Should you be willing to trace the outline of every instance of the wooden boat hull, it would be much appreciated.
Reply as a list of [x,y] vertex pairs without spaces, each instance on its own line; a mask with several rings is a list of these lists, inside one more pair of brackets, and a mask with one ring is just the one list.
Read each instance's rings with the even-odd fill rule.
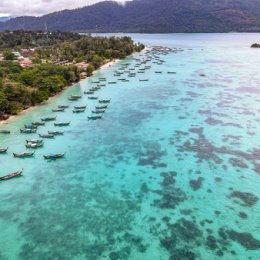
[[12,173],[11,174],[1,177],[0,176],[0,181],[2,181],[10,179],[21,176],[23,171],[23,170],[19,171],[16,171],[18,172]]
[[49,155],[43,155],[44,159],[59,159],[64,157],[65,156],[65,152],[64,154]]
[[46,138],[50,139],[54,138],[54,135],[49,134],[47,135],[40,135],[40,134],[38,135],[42,138]]
[[7,130],[0,130],[0,134],[10,134],[11,132]]
[[0,154],[6,153],[8,149],[8,148],[4,149],[0,149]]
[[54,126],[62,127],[67,126],[71,125],[70,124],[70,122],[65,122],[67,123],[54,123]]
[[36,133],[36,129],[23,129],[25,130],[21,129],[19,130],[21,131],[19,132],[28,134],[32,133]]
[[19,154],[13,153],[13,156],[16,157],[21,158],[25,158],[34,156],[34,152],[32,153],[27,153]]

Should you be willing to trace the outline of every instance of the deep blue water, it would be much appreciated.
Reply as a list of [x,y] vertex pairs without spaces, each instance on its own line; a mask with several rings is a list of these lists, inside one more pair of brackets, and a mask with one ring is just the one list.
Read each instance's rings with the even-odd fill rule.
[[[125,64],[138,71],[136,59],[145,60],[148,54],[144,52],[135,55],[70,88],[49,103],[23,115],[0,128],[12,130],[11,135],[0,135],[0,148],[9,147],[8,154],[0,156],[1,176],[24,167],[24,173],[22,177],[0,183],[0,260],[48,259],[79,260],[152,260],[233,260],[260,260],[260,193],[259,184],[260,162],[260,73],[260,50],[248,48],[252,43],[259,42],[260,34],[166,34],[162,35],[132,34],[133,38],[150,46],[158,45],[183,50],[165,55],[157,54],[165,62],[160,66],[152,60],[141,66],[152,66],[130,79],[125,74],[118,77],[114,76],[114,71],[119,70]],[[38,121],[41,117],[53,115],[52,109],[61,104],[70,104],[66,112],[57,114],[57,122],[71,121],[71,126],[62,128],[65,136],[58,136],[53,140],[45,140],[43,148],[37,150],[34,157],[26,159],[13,158],[12,153],[25,151],[25,139],[38,137],[35,135],[20,134],[19,129],[33,121]],[[111,103],[102,120],[92,121],[86,119],[97,104],[82,93],[96,84],[91,82],[105,76],[108,81],[117,81],[117,84],[107,84],[97,94],[100,99],[111,98]],[[43,154],[67,152],[64,159],[49,162],[43,159]],[[72,114],[73,105],[88,104],[86,112],[82,114]],[[38,133],[46,133],[57,128],[50,122],[39,128]],[[75,102],[67,101],[72,94],[83,94],[82,98]],[[129,82],[120,82],[117,78],[128,78]],[[167,74],[172,70],[177,74]]]

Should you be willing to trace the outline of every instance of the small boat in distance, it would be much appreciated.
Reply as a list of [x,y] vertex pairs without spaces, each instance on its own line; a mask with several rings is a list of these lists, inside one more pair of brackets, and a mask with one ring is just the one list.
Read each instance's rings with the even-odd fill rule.
[[23,169],[20,171],[18,171],[7,175],[2,177],[0,177],[0,181],[6,180],[17,177],[22,175]]
[[85,94],[89,95],[94,94],[94,91],[84,91],[84,95]]
[[42,138],[46,138],[50,139],[54,138],[54,135],[50,134],[40,134],[38,135]]
[[64,109],[69,107],[69,105],[59,105],[58,108]]
[[86,109],[87,106],[86,105],[84,106],[74,106],[75,109]]
[[59,108],[57,109],[52,109],[52,112],[64,112],[65,108]]
[[52,121],[56,120],[56,115],[55,117],[51,117],[41,118],[42,121]]
[[32,122],[32,125],[38,126],[42,126],[45,125],[45,122]]
[[102,114],[106,112],[106,110],[92,110],[92,113],[97,114]]
[[85,109],[75,109],[74,108],[73,113],[81,113],[85,112]]
[[43,147],[44,143],[27,143],[26,146],[26,148],[31,148],[35,149],[36,148]]
[[88,97],[88,99],[93,100],[97,100],[98,98],[99,97],[91,96],[93,97]]
[[26,140],[27,143],[41,143],[44,141],[40,139],[32,139],[30,140]]
[[0,133],[3,134],[10,134],[11,132],[7,130],[0,130]]
[[55,154],[47,155],[43,155],[44,159],[54,159],[63,158],[65,154],[65,153],[61,154]]
[[20,129],[20,132],[23,133],[36,133],[37,130],[35,129]]
[[80,95],[71,95],[71,98],[79,99],[83,96]]
[[104,105],[100,106],[95,106],[96,109],[105,109],[109,106],[107,105]]
[[20,154],[17,153],[13,153],[14,157],[24,158],[29,157],[30,157],[34,156],[35,152],[30,153],[32,152],[25,152],[24,153],[20,153]]
[[107,99],[109,100],[99,100],[99,103],[110,103],[111,101],[111,99]]
[[53,135],[62,135],[65,133],[61,131],[48,131],[48,134]]
[[8,148],[3,148],[5,149],[0,149],[0,154],[5,153],[7,152]]
[[102,119],[102,115],[97,115],[95,116],[88,116],[89,121],[90,120],[93,120]]
[[66,126],[70,125],[70,122],[63,122],[59,123],[54,123],[55,126]]

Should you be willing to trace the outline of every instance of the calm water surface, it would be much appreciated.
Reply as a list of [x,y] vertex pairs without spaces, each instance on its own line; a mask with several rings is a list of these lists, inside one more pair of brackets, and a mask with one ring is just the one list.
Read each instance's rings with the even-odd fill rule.
[[[86,95],[77,102],[67,101],[70,94],[79,94],[90,88],[99,77],[105,77],[110,81],[118,80],[113,74],[122,64],[129,63],[132,69],[137,62],[134,58],[144,58],[144,52],[129,58],[105,70],[67,90],[63,94],[46,105],[19,117],[0,128],[12,130],[12,135],[0,135],[0,148],[9,147],[8,155],[0,155],[0,176],[24,168],[24,176],[0,183],[0,260],[45,260],[49,259],[76,260],[218,260],[260,260],[260,191],[259,187],[260,167],[260,50],[248,48],[252,43],[259,42],[260,34],[171,34],[165,35],[133,34],[134,39],[149,45],[183,48],[184,51],[159,56],[166,62],[162,65],[149,62],[151,68],[127,82],[122,82],[102,88],[97,94],[101,99],[112,98],[111,104],[101,121],[88,121],[87,119],[97,102],[88,100]],[[20,134],[19,130],[25,124],[53,114],[51,110],[61,104],[70,104],[66,112],[58,114],[57,122],[71,121],[71,126],[63,128],[65,136],[58,136],[53,140],[46,140],[44,148],[37,150],[34,158],[23,159],[13,158],[12,153],[25,151],[25,140],[38,136]],[[66,158],[47,162],[42,158],[43,154],[66,152]],[[72,114],[73,105],[88,104],[85,114]],[[42,133],[56,129],[50,121],[37,132]],[[149,82],[139,82],[146,77]],[[167,74],[173,70],[178,74]],[[159,75],[154,71],[163,71]]]

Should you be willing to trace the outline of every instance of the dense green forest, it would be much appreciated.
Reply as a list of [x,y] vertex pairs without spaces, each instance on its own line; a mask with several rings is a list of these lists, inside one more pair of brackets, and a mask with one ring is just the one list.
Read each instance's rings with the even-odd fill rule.
[[[64,87],[80,80],[82,71],[77,65],[80,61],[87,65],[84,72],[90,76],[93,71],[109,61],[115,59],[122,59],[136,51],[140,51],[145,47],[141,44],[135,45],[129,36],[120,38],[116,37],[107,38],[103,37],[82,36],[72,33],[56,33],[28,32],[18,31],[16,32],[6,32],[0,33],[0,51],[3,57],[0,63],[0,119],[5,117],[10,114],[16,114],[24,109],[39,103],[60,92]],[[33,61],[33,65],[26,68],[23,68],[16,59],[13,52],[22,50],[22,48],[29,48],[34,47],[34,51],[29,58]]]
[[235,31],[260,32],[260,0],[182,0],[134,0],[132,1],[125,1],[124,5],[114,1],[106,1],[98,3],[94,5],[72,10],[65,10],[38,17],[18,17],[2,23],[0,21],[0,30],[14,30],[18,29],[35,30],[44,30],[46,24],[50,31],[70,31],[93,32],[130,32],[161,33],[186,32],[226,32]]

